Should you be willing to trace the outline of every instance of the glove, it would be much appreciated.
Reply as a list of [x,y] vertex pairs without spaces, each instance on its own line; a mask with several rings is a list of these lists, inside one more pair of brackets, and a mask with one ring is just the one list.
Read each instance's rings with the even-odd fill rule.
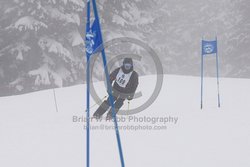
[[133,96],[131,95],[130,94],[127,98],[129,101],[133,99]]

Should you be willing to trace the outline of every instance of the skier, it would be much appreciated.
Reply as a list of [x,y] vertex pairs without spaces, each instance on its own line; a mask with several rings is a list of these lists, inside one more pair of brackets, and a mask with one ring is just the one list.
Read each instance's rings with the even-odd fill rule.
[[[123,65],[120,67],[114,70],[110,75],[110,82],[112,86],[112,93],[114,101],[115,112],[116,114],[123,105],[124,101],[124,100],[128,99],[129,101],[133,99],[136,90],[138,85],[138,75],[136,71],[134,71],[133,66],[133,60],[130,58],[125,58],[123,61]],[[99,119],[100,119],[105,112],[109,109],[108,113],[106,118],[107,120],[112,119],[112,109],[109,107],[111,106],[109,100],[109,96],[108,99],[104,101],[96,111],[93,116],[94,118]]]

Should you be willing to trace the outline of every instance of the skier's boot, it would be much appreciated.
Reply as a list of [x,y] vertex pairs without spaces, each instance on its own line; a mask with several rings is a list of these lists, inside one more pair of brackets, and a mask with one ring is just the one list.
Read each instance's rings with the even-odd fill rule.
[[113,117],[112,112],[108,112],[107,117],[106,115],[106,120],[109,121],[109,120],[113,120]]

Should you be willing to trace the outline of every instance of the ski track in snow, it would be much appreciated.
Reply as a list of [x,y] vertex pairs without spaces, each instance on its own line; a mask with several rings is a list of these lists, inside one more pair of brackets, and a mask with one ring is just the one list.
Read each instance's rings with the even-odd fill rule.
[[[178,124],[167,123],[167,130],[153,130],[149,131],[143,130],[134,131],[130,130],[120,130],[125,162],[127,167],[196,167],[249,167],[250,143],[250,86],[250,79],[221,78],[221,95],[222,107],[218,110],[217,102],[216,78],[204,78],[204,110],[200,111],[200,77],[165,75],[162,90],[156,101],[144,111],[133,116],[140,117],[178,117]],[[85,116],[86,91],[85,84],[66,88],[56,89],[56,93],[59,112],[57,113],[54,105],[53,90],[47,90],[23,95],[0,98],[0,166],[5,167],[67,167],[71,166],[82,167],[86,165],[86,134],[83,127],[84,122],[73,122],[73,116]],[[114,130],[91,130],[91,167],[116,167],[120,166],[118,151]],[[143,97],[131,101],[131,108],[135,107],[140,104],[150,95],[154,85],[155,76],[140,77],[138,91],[142,91]],[[101,97],[105,96],[104,82],[94,83]],[[118,125],[147,125],[151,123],[123,122]],[[93,121],[90,125],[113,125],[113,122],[101,122]],[[124,102],[124,109],[127,109],[127,102]],[[97,106],[91,109],[92,115]]]

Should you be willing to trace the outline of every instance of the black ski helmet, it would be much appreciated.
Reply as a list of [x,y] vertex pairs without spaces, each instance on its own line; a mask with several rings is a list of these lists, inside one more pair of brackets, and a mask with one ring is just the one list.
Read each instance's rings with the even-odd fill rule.
[[124,73],[128,73],[132,71],[133,71],[133,62],[132,58],[124,58],[123,62],[122,69]]

